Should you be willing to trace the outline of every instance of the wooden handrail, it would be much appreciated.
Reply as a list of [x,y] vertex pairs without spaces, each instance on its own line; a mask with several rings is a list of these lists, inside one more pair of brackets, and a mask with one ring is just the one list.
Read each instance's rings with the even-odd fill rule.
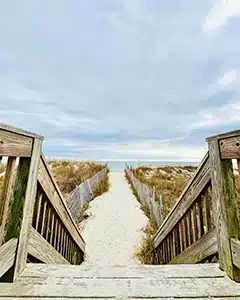
[[[196,171],[193,177],[179,198],[179,199],[160,227],[154,238],[154,245],[155,249],[154,254],[154,263],[159,263],[160,260],[162,263],[177,262],[183,262],[180,255],[182,253],[188,248],[199,241],[204,236],[213,228],[213,220],[210,212],[211,192],[211,179],[209,157],[209,153],[207,152],[200,165]],[[201,257],[201,259],[205,259],[207,257]],[[195,255],[195,258],[200,257]],[[213,255],[212,251],[210,254]]]
[[[85,248],[85,243],[75,222],[72,217],[70,212],[56,183],[43,155],[41,155],[38,177],[38,183],[39,183],[37,195],[37,199],[34,210],[33,219],[33,226],[43,238],[59,252],[64,257],[70,262],[80,264],[83,259]],[[77,260],[74,261],[73,256],[75,252],[77,256]]]
[[[6,270],[14,262],[13,272],[9,273],[8,280],[15,280],[25,267],[27,260],[36,260],[48,263],[64,263],[79,264],[83,261],[85,244],[59,189],[53,177],[44,157],[41,153],[43,137],[34,133],[0,123],[0,158],[5,157],[7,162],[4,180],[3,191],[0,197],[0,261],[7,245],[12,245],[14,240],[14,257],[9,257],[9,264],[3,269]],[[9,203],[11,203],[11,212],[9,212]],[[34,249],[33,243],[36,243],[36,249]]]

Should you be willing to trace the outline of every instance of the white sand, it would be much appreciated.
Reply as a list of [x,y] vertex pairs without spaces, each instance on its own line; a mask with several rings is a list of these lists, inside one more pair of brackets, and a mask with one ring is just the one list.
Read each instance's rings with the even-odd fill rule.
[[140,209],[140,205],[133,195],[127,182],[124,177],[124,171],[114,170],[110,172],[110,191],[92,201],[88,211],[91,215],[87,220],[82,233],[84,239],[86,243],[86,255],[84,264],[91,265],[126,265],[139,263],[138,259],[134,256],[140,245],[144,233],[142,231],[147,223],[147,218]]

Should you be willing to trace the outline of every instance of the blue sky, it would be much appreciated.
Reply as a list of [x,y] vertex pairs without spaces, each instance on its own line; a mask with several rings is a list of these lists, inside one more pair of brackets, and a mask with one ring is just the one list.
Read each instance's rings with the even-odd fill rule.
[[44,151],[47,156],[71,156],[86,159],[142,159],[165,160],[200,160],[206,150],[205,136],[240,128],[240,0],[175,0],[171,1],[159,0],[34,0],[9,0],[1,2],[0,17],[0,121],[45,135]]

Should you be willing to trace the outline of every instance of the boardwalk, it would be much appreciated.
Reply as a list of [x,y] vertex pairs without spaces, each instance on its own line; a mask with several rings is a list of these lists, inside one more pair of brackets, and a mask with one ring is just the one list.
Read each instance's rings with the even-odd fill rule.
[[91,202],[89,211],[91,215],[82,233],[84,239],[86,243],[86,260],[83,264],[102,265],[126,265],[139,263],[134,255],[140,244],[143,234],[142,230],[147,223],[147,218],[140,209],[140,206],[135,197],[134,197],[130,188],[124,177],[124,172],[122,171],[114,170],[110,172],[110,191],[97,198]]

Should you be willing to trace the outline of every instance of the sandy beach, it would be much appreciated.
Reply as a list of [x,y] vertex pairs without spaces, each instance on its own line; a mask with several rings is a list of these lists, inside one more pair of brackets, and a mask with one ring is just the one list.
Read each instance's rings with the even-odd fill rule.
[[91,215],[87,220],[82,232],[83,237],[86,243],[86,256],[84,265],[123,265],[136,264],[140,263],[135,256],[136,251],[140,245],[143,234],[142,229],[147,225],[147,218],[140,209],[140,205],[132,193],[130,187],[125,179],[123,170],[111,170],[109,175],[110,181],[110,191],[98,197],[90,203],[90,206],[87,212]]

